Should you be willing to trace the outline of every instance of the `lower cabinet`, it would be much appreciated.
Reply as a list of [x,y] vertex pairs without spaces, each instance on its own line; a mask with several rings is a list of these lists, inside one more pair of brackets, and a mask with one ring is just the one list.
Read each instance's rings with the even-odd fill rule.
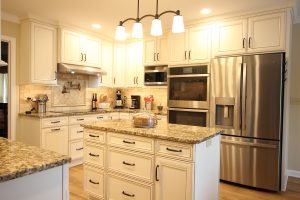
[[98,168],[86,165],[84,167],[84,188],[86,192],[93,197],[97,198],[98,199],[104,199],[104,191],[105,179],[104,174],[102,170]]
[[44,129],[42,129],[42,143],[41,147],[46,149],[54,151],[64,155],[68,155],[68,127],[66,126],[62,127],[56,127]]

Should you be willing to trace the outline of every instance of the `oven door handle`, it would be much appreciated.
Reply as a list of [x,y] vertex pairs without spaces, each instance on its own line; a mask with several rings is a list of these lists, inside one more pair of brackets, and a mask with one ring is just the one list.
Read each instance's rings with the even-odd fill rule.
[[186,109],[172,108],[168,108],[168,110],[176,111],[180,111],[193,112],[203,113],[207,113],[210,111],[206,110],[202,110],[196,109],[198,110],[194,109]]
[[188,75],[169,75],[166,77],[171,78],[177,78],[192,77],[209,77],[209,74],[192,74]]

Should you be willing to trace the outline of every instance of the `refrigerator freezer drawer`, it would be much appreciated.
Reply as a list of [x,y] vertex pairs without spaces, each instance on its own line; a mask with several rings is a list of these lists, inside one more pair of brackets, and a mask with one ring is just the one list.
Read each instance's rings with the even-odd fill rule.
[[252,139],[233,137],[223,136],[222,140],[221,151],[221,180],[223,180],[240,184],[258,188],[276,191],[279,191],[280,181],[279,159],[280,157],[279,145],[279,141],[256,140]]

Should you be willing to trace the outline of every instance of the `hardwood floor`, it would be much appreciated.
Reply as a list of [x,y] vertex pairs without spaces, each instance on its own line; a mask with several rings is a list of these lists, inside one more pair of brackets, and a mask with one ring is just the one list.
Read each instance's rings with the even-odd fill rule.
[[[225,183],[220,183],[220,196],[219,200],[300,200],[300,179],[293,178],[289,178],[289,180],[286,192],[279,193],[260,191],[252,189],[237,186]],[[87,200],[88,198],[83,189],[83,167],[84,166],[80,165],[72,168],[71,167],[69,176],[70,178],[69,183],[70,183],[69,187],[70,191],[70,200]]]

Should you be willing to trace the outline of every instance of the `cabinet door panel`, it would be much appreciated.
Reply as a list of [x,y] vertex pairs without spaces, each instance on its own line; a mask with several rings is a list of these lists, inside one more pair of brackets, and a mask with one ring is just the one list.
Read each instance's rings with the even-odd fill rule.
[[157,158],[156,161],[156,172],[157,170],[155,188],[156,188],[155,197],[156,200],[192,200],[192,181],[193,165],[190,163],[186,163],[167,159],[163,158]]
[[249,19],[249,29],[248,27],[249,35],[249,51],[265,51],[284,50],[285,44],[285,14],[283,13],[279,13],[277,14],[262,16],[253,17]]
[[179,64],[184,63],[187,61],[185,51],[186,51],[185,46],[185,34],[183,33],[179,34],[171,34],[170,33],[168,42],[169,52],[169,63],[172,64]]
[[144,64],[147,65],[151,65],[155,64],[155,60],[156,60],[155,56],[156,50],[156,39],[152,39],[150,40],[146,40],[144,43]]
[[102,48],[101,52],[102,56],[101,60],[102,64],[101,66],[103,69],[107,74],[102,76],[102,84],[106,86],[112,86],[112,78],[113,60],[113,47],[112,43],[106,42],[102,42]]
[[126,86],[130,87],[134,87],[136,83],[137,67],[137,59],[135,45],[134,43],[127,45],[126,50]]
[[101,44],[100,40],[92,38],[82,38],[81,40],[82,50],[84,54],[84,61],[85,65],[87,65],[95,67],[100,67],[101,46]]
[[125,66],[126,68],[125,59],[125,54],[126,56],[125,49],[125,45],[116,45],[114,49],[114,58],[113,75],[113,86],[116,87],[124,87],[125,83]]
[[156,55],[157,63],[160,64],[168,64],[168,39],[166,38],[161,38],[157,40],[157,51],[158,55]]
[[72,32],[67,31],[63,31],[63,36],[62,41],[63,39],[62,50],[62,62],[66,62],[76,64],[81,64],[82,59],[83,61],[83,56],[81,50],[81,42],[80,35]]
[[217,26],[214,32],[215,33],[214,42],[215,42],[214,46],[214,50],[216,55],[223,55],[228,54],[243,53],[246,51],[247,25],[247,20],[239,20],[235,21],[225,22]]
[[50,128],[44,129],[42,131],[42,148],[48,149],[64,155],[68,155],[68,127],[52,127],[54,128]]

